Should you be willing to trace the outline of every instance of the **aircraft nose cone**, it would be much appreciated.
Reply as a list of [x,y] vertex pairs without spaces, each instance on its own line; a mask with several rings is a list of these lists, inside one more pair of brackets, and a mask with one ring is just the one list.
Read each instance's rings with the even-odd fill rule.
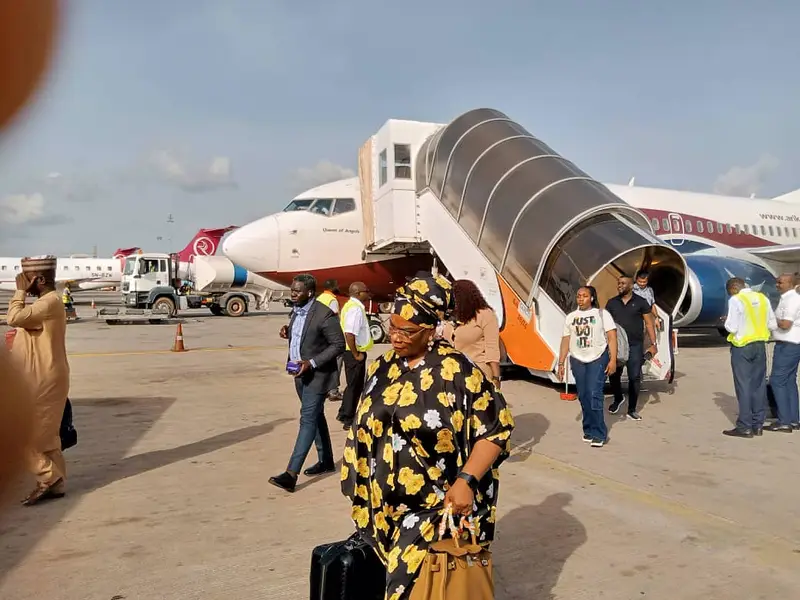
[[261,274],[278,271],[279,243],[279,233],[277,219],[273,216],[268,216],[237,229],[223,242],[223,253],[233,262],[253,272]]

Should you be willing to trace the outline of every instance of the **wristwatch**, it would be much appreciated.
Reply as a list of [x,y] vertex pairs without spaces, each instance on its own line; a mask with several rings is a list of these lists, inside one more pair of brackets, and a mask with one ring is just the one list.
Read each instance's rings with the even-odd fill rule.
[[463,479],[473,491],[476,491],[479,484],[480,480],[472,475],[464,472],[460,472],[457,476],[457,478]]

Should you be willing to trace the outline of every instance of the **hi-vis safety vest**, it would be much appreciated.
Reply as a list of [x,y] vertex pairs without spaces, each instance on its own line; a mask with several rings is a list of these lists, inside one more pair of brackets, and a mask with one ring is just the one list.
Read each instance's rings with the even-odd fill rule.
[[733,333],[729,334],[727,340],[733,345],[737,347],[742,347],[754,342],[768,341],[770,338],[770,333],[768,327],[768,299],[761,293],[749,291],[741,291],[736,296],[740,301],[744,309],[744,330],[738,338]]
[[335,295],[327,291],[325,291],[317,297],[317,301],[318,301],[330,309],[332,302],[337,300]]
[[[358,310],[362,312],[365,321],[368,325],[365,308],[357,301],[351,298],[345,304],[342,308],[340,314],[340,322],[342,328],[344,331],[347,314],[352,310]],[[365,346],[358,345],[358,335],[356,335],[356,347],[359,352],[365,352],[372,348],[374,344],[374,342],[368,330],[368,341]]]

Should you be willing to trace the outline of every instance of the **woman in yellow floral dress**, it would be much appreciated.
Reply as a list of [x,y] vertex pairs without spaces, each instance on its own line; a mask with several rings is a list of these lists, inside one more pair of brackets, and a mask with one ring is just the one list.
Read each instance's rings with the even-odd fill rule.
[[515,423],[501,395],[473,362],[446,342],[434,339],[435,329],[451,300],[451,284],[441,277],[417,277],[398,290],[389,329],[393,348],[369,366],[365,390],[346,444],[341,476],[343,493],[352,501],[352,517],[363,540],[371,545],[387,569],[387,600],[403,600],[408,598],[422,562],[435,535],[443,508],[450,503],[457,514],[473,515],[480,543],[488,544],[494,537],[499,465],[508,455],[509,439]]

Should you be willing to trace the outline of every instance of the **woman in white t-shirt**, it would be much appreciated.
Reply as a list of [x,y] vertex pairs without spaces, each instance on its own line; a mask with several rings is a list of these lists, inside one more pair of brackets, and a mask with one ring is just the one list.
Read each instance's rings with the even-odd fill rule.
[[574,377],[583,414],[583,440],[595,447],[602,447],[607,440],[607,429],[604,419],[604,387],[607,375],[616,371],[617,341],[616,325],[612,317],[606,310],[600,309],[595,288],[591,286],[583,286],[577,292],[576,297],[578,309],[567,315],[565,322],[561,344],[558,366],[558,378],[563,381],[565,373],[565,361],[568,353],[570,357],[570,367]]

